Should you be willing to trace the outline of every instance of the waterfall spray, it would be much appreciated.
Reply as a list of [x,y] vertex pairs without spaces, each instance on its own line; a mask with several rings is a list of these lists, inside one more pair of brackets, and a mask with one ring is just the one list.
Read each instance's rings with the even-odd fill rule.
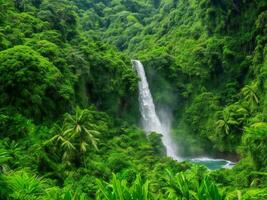
[[156,132],[162,134],[162,141],[167,151],[167,156],[169,156],[176,160],[180,160],[180,159],[176,154],[176,147],[174,143],[172,141],[170,134],[170,123],[162,123],[159,118],[156,112],[155,106],[153,100],[146,77],[144,68],[142,64],[139,60],[132,60],[132,62],[133,66],[137,73],[140,79],[138,83],[139,93],[139,106],[141,114],[142,120],[142,126],[146,133],[152,132]]

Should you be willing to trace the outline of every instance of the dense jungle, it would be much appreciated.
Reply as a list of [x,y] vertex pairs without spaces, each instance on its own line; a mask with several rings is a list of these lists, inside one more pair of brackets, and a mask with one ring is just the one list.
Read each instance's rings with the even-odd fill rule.
[[[0,0],[0,199],[11,200],[146,200],[267,200],[267,0]],[[167,156],[161,133],[156,132],[146,133],[140,123],[142,117],[139,106],[140,78],[131,64],[132,59],[140,60],[143,64],[159,118],[168,118],[171,122],[170,133],[181,161]],[[230,168],[211,169],[204,165],[191,161],[196,157],[207,157],[230,160],[235,164]],[[160,116],[162,110],[167,110],[167,115]]]

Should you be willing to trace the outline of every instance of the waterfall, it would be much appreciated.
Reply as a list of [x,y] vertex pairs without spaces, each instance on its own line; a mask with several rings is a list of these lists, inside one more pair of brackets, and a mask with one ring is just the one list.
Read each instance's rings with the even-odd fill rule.
[[[178,156],[176,154],[176,147],[174,143],[172,141],[170,134],[170,123],[163,123],[160,120],[156,112],[155,106],[153,100],[149,87],[145,73],[144,68],[142,64],[139,60],[132,60],[132,62],[133,66],[137,73],[140,79],[138,83],[139,93],[139,104],[142,120],[142,126],[146,133],[152,132],[156,132],[162,134],[162,141],[165,147],[167,152],[167,156],[171,157],[176,160],[180,160]],[[166,122],[170,121],[166,120]]]

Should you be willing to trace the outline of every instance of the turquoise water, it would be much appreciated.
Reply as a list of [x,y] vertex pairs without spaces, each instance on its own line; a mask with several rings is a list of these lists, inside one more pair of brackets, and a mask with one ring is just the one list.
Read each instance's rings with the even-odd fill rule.
[[203,157],[201,158],[194,158],[189,160],[191,161],[198,164],[204,165],[210,169],[212,170],[224,168],[231,168],[236,164],[228,160],[220,159],[215,159]]

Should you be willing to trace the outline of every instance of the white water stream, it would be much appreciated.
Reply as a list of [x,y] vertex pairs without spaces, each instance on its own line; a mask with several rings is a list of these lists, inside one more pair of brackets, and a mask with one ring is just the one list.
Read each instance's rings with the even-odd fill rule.
[[177,146],[172,140],[170,133],[171,127],[171,118],[168,112],[161,112],[162,120],[158,117],[153,100],[146,77],[144,68],[142,64],[139,60],[132,60],[133,67],[136,71],[140,79],[138,83],[139,93],[139,106],[141,114],[142,120],[142,124],[143,128],[148,135],[151,132],[156,132],[162,135],[162,140],[163,144],[166,148],[167,156],[179,161],[185,160],[189,160],[196,163],[206,165],[210,169],[228,168],[232,168],[235,163],[227,160],[221,159],[215,159],[207,157],[201,157],[188,159],[179,157],[177,154]]
[[[167,152],[167,156],[171,157],[176,160],[181,160],[177,155],[177,151],[176,146],[173,142],[170,133],[170,129],[171,123],[169,123],[169,120],[165,120],[161,122],[156,112],[155,106],[153,100],[149,87],[145,73],[144,68],[142,64],[139,60],[132,60],[132,62],[133,66],[137,73],[140,79],[139,84],[138,82],[139,94],[139,105],[142,118],[142,124],[143,128],[148,135],[151,132],[156,132],[162,134],[162,141],[165,147]],[[163,122],[166,121],[166,123]]]

